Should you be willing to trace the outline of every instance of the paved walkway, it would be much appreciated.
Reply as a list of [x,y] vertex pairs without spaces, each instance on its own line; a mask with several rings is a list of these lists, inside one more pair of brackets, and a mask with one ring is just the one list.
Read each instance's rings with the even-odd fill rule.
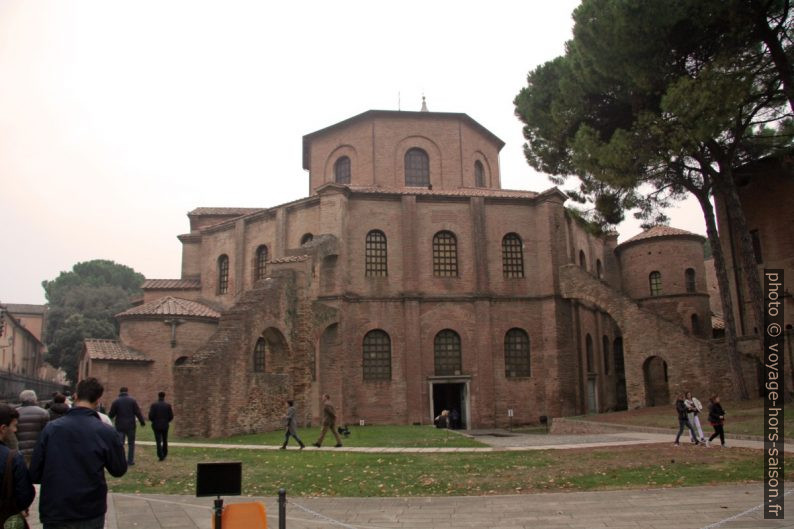
[[[465,497],[371,498],[293,498],[287,506],[287,529],[347,528],[352,529],[636,529],[769,529],[794,528],[794,515],[787,521],[764,520],[760,509],[748,512],[762,503],[762,487],[759,483],[721,486],[599,492],[541,493],[528,495]],[[210,529],[212,498],[169,495],[138,495],[114,493],[109,495],[108,529]],[[245,498],[245,501],[262,501],[266,506],[269,527],[277,527],[277,508],[275,498]],[[34,514],[31,519],[33,529],[41,529]],[[309,510],[323,517],[314,516]]]
[[[357,447],[345,446],[338,448],[328,445],[318,449],[310,445],[306,446],[305,451],[339,451],[365,453],[448,453],[471,452],[518,451],[584,448],[633,445],[653,443],[672,443],[675,435],[653,433],[629,432],[610,434],[572,435],[542,435],[515,433],[493,430],[491,436],[486,432],[473,435],[476,440],[489,445],[485,447],[436,447],[430,448],[408,447]],[[168,442],[170,447],[183,447],[258,450],[279,450],[279,445],[255,445],[233,444],[197,443]],[[726,442],[732,447],[763,449],[763,441],[730,440]],[[154,446],[155,442],[137,441],[136,445]],[[293,444],[289,449],[298,450]],[[683,436],[681,442],[686,442]]]

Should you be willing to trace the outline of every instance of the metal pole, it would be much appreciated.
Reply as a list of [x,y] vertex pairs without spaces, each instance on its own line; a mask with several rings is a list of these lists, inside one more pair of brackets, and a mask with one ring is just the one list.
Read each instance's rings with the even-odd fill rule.
[[286,529],[286,491],[284,488],[280,488],[278,492],[278,505],[279,509],[278,526],[279,529]]
[[214,529],[222,529],[222,522],[223,500],[219,497],[214,500],[214,506],[213,510],[214,514]]

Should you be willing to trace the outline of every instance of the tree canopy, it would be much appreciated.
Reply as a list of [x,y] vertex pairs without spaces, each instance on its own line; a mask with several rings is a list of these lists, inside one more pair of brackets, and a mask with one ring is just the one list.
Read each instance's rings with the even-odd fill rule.
[[44,336],[48,349],[48,362],[57,367],[63,368],[72,382],[76,382],[79,358],[85,338],[117,338],[118,328],[114,315],[129,308],[131,298],[139,293],[145,277],[131,268],[108,260],[94,260],[75,264],[71,271],[61,273],[56,279],[42,282],[49,308]]
[[[724,257],[720,248],[711,197],[718,194],[723,200],[740,237],[742,253],[750,263],[751,244],[732,173],[738,167],[791,146],[791,110],[783,82],[787,61],[776,60],[772,48],[777,44],[787,55],[791,52],[789,2],[750,0],[647,0],[639,3],[620,0],[584,0],[574,13],[573,39],[567,43],[565,54],[534,69],[515,101],[517,116],[524,122],[525,152],[529,165],[550,175],[560,185],[573,175],[580,183],[570,194],[574,200],[594,203],[589,219],[605,225],[619,223],[628,209],[650,224],[667,222],[663,208],[691,193],[702,207],[721,291],[731,359],[741,392],[747,394],[741,379]],[[749,286],[760,285],[754,265],[745,267]]]

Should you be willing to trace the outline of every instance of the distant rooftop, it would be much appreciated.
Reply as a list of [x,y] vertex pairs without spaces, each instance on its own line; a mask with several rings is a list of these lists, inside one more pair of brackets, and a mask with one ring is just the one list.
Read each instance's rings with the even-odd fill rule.
[[103,339],[85,339],[84,342],[87,354],[91,359],[96,360],[132,361],[143,362],[151,362],[154,361],[146,357],[143,353],[128,347],[117,340]]
[[229,207],[199,207],[187,213],[191,216],[209,215],[214,216],[239,216],[254,213],[262,210],[264,208],[251,208]]
[[146,279],[141,288],[145,290],[178,290],[176,289],[188,290],[201,289],[200,279]]
[[663,225],[657,225],[636,235],[633,237],[621,243],[620,246],[639,241],[655,238],[675,236],[685,236],[703,239],[705,237],[685,230]]
[[7,311],[13,314],[21,315],[22,314],[32,314],[43,315],[47,309],[47,305],[27,304],[15,304],[7,303],[3,305]]
[[136,316],[176,316],[220,319],[220,313],[212,308],[199,302],[168,296],[166,296],[144,304],[133,307],[123,312],[116,315],[116,317],[121,318]]

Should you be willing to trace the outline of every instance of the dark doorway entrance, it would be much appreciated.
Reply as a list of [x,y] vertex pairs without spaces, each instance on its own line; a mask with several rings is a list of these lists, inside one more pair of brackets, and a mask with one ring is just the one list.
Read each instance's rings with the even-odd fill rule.
[[448,410],[452,418],[451,423],[451,428],[464,429],[467,427],[465,420],[465,398],[464,394],[465,388],[465,383],[435,383],[433,386],[433,416],[436,417],[444,410]]

